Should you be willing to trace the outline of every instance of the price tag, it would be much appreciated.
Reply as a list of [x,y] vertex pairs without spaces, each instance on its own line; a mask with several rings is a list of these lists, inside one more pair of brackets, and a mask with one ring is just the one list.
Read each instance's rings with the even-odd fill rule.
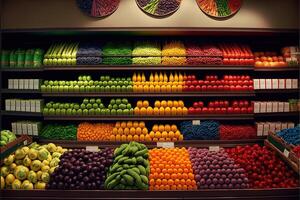
[[175,144],[174,146],[174,142],[157,142],[157,147],[168,148],[174,148]]
[[25,145],[29,144],[28,143],[26,139],[23,143]]
[[213,151],[218,152],[220,151],[220,147],[218,146],[209,146],[209,151]]
[[192,120],[192,125],[200,125],[200,120]]
[[98,152],[99,151],[98,146],[86,146],[86,151],[94,152]]
[[283,154],[286,155],[284,156],[288,158],[289,154],[289,151],[285,149],[284,150]]

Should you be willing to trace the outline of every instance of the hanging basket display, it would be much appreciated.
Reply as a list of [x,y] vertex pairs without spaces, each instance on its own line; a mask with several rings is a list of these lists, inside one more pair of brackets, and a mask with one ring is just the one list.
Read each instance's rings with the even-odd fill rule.
[[179,8],[182,0],[136,0],[138,7],[146,13],[153,16],[158,17],[164,17],[172,14],[176,12]]
[[203,12],[209,16],[219,18],[226,18],[231,16],[237,13],[241,7],[242,5],[242,0],[196,0],[197,3],[199,7]]
[[116,11],[119,5],[120,1],[121,0],[76,0],[77,4],[77,5],[82,12],[92,17],[102,18],[110,15]]

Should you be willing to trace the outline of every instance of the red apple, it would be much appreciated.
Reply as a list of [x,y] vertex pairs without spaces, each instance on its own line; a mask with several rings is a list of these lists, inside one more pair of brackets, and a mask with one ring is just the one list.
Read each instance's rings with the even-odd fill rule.
[[249,106],[249,102],[248,101],[244,101],[243,103],[245,107],[248,107]]
[[233,108],[232,107],[228,107],[227,109],[227,113],[229,113],[229,114],[233,113]]
[[253,114],[253,108],[252,107],[248,107],[247,110],[247,112],[251,114],[252,112]]
[[220,107],[220,102],[219,101],[215,101],[214,103],[215,107]]
[[220,114],[222,113],[221,110],[222,109],[218,107],[216,108],[215,109],[215,113]]
[[239,106],[240,108],[244,107],[244,102],[242,101],[239,102]]
[[209,109],[208,107],[208,113],[212,114],[215,113],[215,108],[210,107]]
[[186,85],[183,86],[183,90],[184,92],[188,91],[188,86]]
[[205,104],[201,101],[199,101],[198,104],[201,109],[204,105]]
[[213,85],[212,88],[213,90],[217,90],[218,88],[218,86],[217,85]]
[[202,113],[208,113],[208,108],[207,107],[203,107],[202,109]]
[[229,76],[228,75],[224,75],[223,79],[226,80],[230,79],[229,78]]
[[243,86],[242,87],[243,92],[244,91],[248,91],[249,90],[249,86],[245,85]]
[[190,75],[188,75],[187,78],[188,81],[192,81],[192,76]]
[[198,84],[201,85],[205,84],[204,83],[204,81],[202,80],[198,80]]
[[198,102],[194,102],[193,105],[194,108],[200,107],[199,106]]
[[200,85],[196,85],[195,90],[197,91],[201,91],[201,86]]
[[195,91],[195,87],[196,86],[193,85],[189,86],[189,91]]
[[184,83],[188,86],[192,85],[192,82],[189,80]]
[[213,89],[211,85],[208,85],[207,88],[208,91],[211,91]]
[[207,90],[207,86],[206,85],[202,85],[201,88],[204,92],[205,91]]
[[242,90],[242,86],[240,85],[236,85],[235,88],[236,91],[241,91]]
[[234,107],[234,108],[239,106],[239,102],[237,101],[233,101],[232,103],[232,107]]
[[225,108],[229,107],[229,102],[228,101],[224,101],[224,107],[227,107]]
[[214,108],[215,106],[214,102],[209,102],[208,108],[209,107],[210,108]]
[[248,113],[247,112],[247,108],[246,107],[242,107],[241,109],[241,113],[244,114]]
[[230,90],[230,86],[229,85],[225,85],[224,88],[225,92],[226,91]]
[[195,111],[196,114],[201,114],[201,108],[196,108]]
[[194,86],[198,84],[198,81],[197,80],[193,80],[192,82],[192,86],[193,84]]
[[234,108],[233,112],[239,114],[241,111],[242,110],[238,107],[237,107],[235,108]]
[[225,107],[224,101],[219,101],[219,107],[222,107],[220,108]]
[[254,89],[252,85],[249,85],[248,88],[248,90],[253,91]]
[[223,91],[224,90],[224,86],[222,85],[218,85],[218,90]]
[[196,80],[196,76],[194,75],[191,76],[192,79],[190,80]]
[[226,113],[227,109],[223,107],[222,109],[221,107],[221,113],[224,114]]
[[195,109],[192,107],[191,106],[188,110],[188,114],[195,114]]

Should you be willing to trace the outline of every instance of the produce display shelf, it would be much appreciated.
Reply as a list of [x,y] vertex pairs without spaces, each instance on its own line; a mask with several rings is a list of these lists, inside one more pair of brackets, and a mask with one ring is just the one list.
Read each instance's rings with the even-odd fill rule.
[[3,94],[40,94],[40,90],[30,90],[14,89],[2,89],[0,92]]
[[172,121],[193,120],[222,120],[226,121],[231,120],[252,120],[253,118],[253,114],[232,114],[228,115],[224,114],[212,114],[208,115],[197,115],[175,116],[134,116],[136,115],[128,116],[111,116],[107,115],[79,116],[71,116],[73,115],[65,116],[52,116],[48,115],[44,116],[44,120],[48,120],[49,121],[53,120],[58,121],[87,121],[85,120],[95,121],[99,120],[104,121],[108,121],[129,120],[135,120],[156,121],[158,120],[163,121]]
[[19,147],[23,145],[26,145],[31,143],[32,142],[32,138],[27,135],[22,135],[18,137],[13,141],[2,147],[0,147],[1,157],[1,165],[3,160],[3,159],[8,156],[13,152]]
[[226,92],[221,91],[219,92],[190,92],[170,93],[145,93],[129,92],[125,93],[115,92],[106,93],[102,92],[74,92],[62,93],[58,93],[50,92],[52,93],[43,92],[42,95],[44,97],[79,97],[77,96],[86,97],[121,97],[152,97],[164,97],[168,96],[177,97],[217,97],[215,96],[224,97],[222,96],[231,97],[241,96],[244,97],[251,97],[256,96],[254,92],[243,91],[239,92],[230,92],[232,91]]
[[42,113],[29,112],[25,112],[9,111],[1,111],[0,115],[1,114],[3,116],[14,116],[29,117],[41,117],[43,116]]
[[192,191],[152,191],[130,190],[127,191],[123,190],[114,191],[110,190],[2,190],[2,199],[37,199],[41,200],[46,199],[76,199],[80,200],[97,199],[120,199],[120,197],[123,199],[166,199],[188,199],[209,200],[214,199],[218,200],[225,199],[240,199],[255,200],[259,199],[270,200],[277,200],[281,199],[290,200],[297,200],[299,197],[299,188],[294,188],[284,189],[279,188],[277,189],[241,189],[237,190],[219,189],[202,190]]
[[42,68],[0,68],[0,71],[7,72],[41,72],[45,70]]
[[277,112],[275,113],[255,113],[254,116],[259,118],[272,117],[299,117],[300,112],[299,114],[299,112]]
[[300,174],[299,167],[296,163],[292,162],[286,155],[277,148],[270,142],[267,140],[264,141],[265,146],[269,147],[270,148],[278,154],[282,160],[284,160],[293,170],[299,174]]
[[280,94],[278,93],[283,94],[298,94],[299,92],[299,90],[297,89],[266,89],[262,90],[255,90],[255,94]]
[[186,65],[188,66],[180,65],[172,65],[168,66],[164,65],[115,65],[93,65],[95,66],[87,65],[76,65],[72,66],[44,66],[44,70],[47,71],[80,71],[101,70],[107,70],[112,71],[127,70],[131,71],[132,70],[185,70],[183,71],[190,70],[236,70],[240,71],[243,70],[247,71],[252,70],[255,68],[253,66],[227,65]]
[[[238,145],[262,144],[263,144],[265,137],[259,137],[255,139],[228,140],[186,140],[182,141],[174,142],[174,146],[177,147],[207,147],[211,146],[230,147],[234,147]],[[124,143],[128,143],[126,142],[121,142],[105,141],[93,142],[87,141],[65,140],[50,140],[37,138],[38,143],[42,143],[46,144],[49,143],[53,143],[61,146],[65,148],[84,148],[87,146],[97,146],[102,148],[109,147],[117,147]],[[146,146],[150,148],[154,148],[158,146],[156,142],[143,142]]]
[[268,67],[264,67],[254,68],[254,71],[261,72],[277,72],[292,71],[298,71],[300,70],[300,66],[296,66],[294,67],[276,67],[272,68]]

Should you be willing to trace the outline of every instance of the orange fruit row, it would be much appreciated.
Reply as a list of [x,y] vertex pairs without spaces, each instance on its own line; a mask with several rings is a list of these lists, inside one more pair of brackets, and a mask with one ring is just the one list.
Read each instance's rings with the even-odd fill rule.
[[94,124],[85,122],[84,123],[80,123],[77,130],[77,140],[80,141],[106,141],[110,140],[110,136],[112,133],[114,124],[104,123],[98,123]]
[[189,154],[186,148],[174,148],[168,149],[160,148],[162,149],[155,148],[149,151],[150,169],[149,182],[150,186],[149,189],[152,190],[196,190],[197,188],[196,182],[194,176],[191,162],[189,158]]

